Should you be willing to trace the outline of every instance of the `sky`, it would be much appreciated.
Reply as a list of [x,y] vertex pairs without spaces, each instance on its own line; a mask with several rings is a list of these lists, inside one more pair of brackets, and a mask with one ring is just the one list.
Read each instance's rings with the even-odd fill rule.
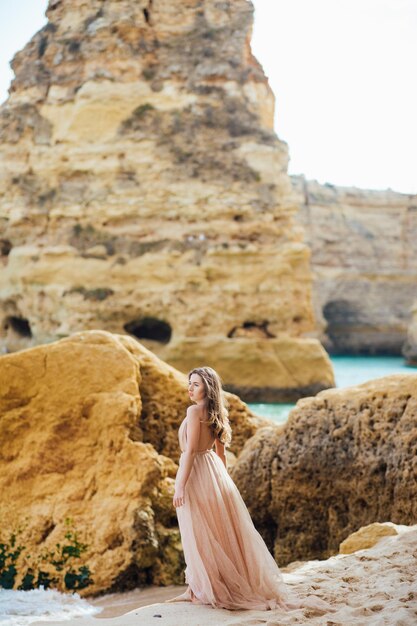
[[[279,137],[288,143],[290,155],[289,174],[300,174],[323,183],[372,189],[392,189],[406,193],[417,193],[417,86],[415,65],[417,58],[417,1],[411,0],[252,0],[256,11],[251,49],[262,65],[276,97],[275,130]],[[13,56],[45,22],[46,0],[0,0],[0,103],[7,99],[7,90],[12,77],[9,62]]]

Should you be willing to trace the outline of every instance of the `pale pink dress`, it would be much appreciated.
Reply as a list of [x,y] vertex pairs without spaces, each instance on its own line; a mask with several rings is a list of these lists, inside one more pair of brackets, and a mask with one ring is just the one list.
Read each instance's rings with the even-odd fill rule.
[[[199,603],[230,609],[293,609],[305,606],[322,609],[330,607],[316,597],[302,599],[295,596],[287,586],[275,561],[253,523],[248,510],[236,486],[214,448],[196,452],[192,469],[185,487],[185,503],[176,509],[186,565],[185,580]],[[183,453],[186,449],[186,417],[181,424],[178,433],[180,448]]]

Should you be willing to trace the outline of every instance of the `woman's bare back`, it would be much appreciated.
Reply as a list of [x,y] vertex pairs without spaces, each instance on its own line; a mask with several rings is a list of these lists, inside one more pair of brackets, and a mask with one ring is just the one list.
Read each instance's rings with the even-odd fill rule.
[[214,443],[216,438],[214,437],[208,421],[206,411],[202,408],[200,416],[200,432],[198,444],[198,450],[200,451],[204,450],[211,449]]

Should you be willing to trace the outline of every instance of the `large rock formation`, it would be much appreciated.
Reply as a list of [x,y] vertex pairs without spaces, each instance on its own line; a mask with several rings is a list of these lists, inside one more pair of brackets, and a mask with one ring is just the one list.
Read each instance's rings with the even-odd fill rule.
[[[84,2],[80,0],[49,0],[48,23],[11,62],[16,75],[8,100],[0,110],[0,221],[3,270],[0,279],[0,306],[3,350],[10,351],[60,338],[76,331],[99,328],[134,335],[165,360],[182,369],[211,362],[215,353],[225,384],[244,391],[246,398],[255,397],[265,388],[277,400],[289,394],[295,397],[334,385],[332,369],[324,351],[315,340],[303,341],[314,329],[308,249],[302,241],[302,230],[293,220],[297,209],[287,171],[287,146],[273,132],[274,98],[262,69],[249,49],[254,7],[247,1],[117,0]],[[250,375],[240,375],[243,364],[250,364]],[[193,356],[196,342],[199,346],[199,361]]]
[[373,354],[400,354],[411,318],[411,309],[417,293],[417,196],[395,192],[391,190],[379,191],[364,190],[353,187],[339,187],[328,184],[323,185],[294,176],[292,181],[301,208],[298,217],[306,232],[306,238],[311,248],[314,279],[314,295],[318,324],[325,328],[321,338],[326,348],[334,353]]
[[274,553],[278,563],[285,564],[295,559],[320,558],[336,552],[339,545],[349,534],[372,522],[417,523],[417,374],[389,376],[347,389],[325,391],[312,398],[300,400],[290,414],[288,422],[282,427],[273,426],[260,429],[245,446],[231,472],[249,508],[255,523]]
[[[90,567],[94,584],[81,592],[90,594],[106,590],[123,590],[142,584],[182,583],[184,566],[176,515],[172,502],[179,450],[177,430],[189,404],[185,376],[160,360],[132,337],[112,335],[104,331],[78,333],[54,343],[0,357],[0,478],[2,539],[7,534],[8,522],[13,530],[28,517],[29,523],[23,543],[34,559],[63,539],[66,516],[72,518],[81,540],[89,546],[81,561]],[[228,394],[233,435],[232,452],[237,454],[245,442],[265,420],[255,417],[236,396]],[[23,572],[18,564],[20,580]]]

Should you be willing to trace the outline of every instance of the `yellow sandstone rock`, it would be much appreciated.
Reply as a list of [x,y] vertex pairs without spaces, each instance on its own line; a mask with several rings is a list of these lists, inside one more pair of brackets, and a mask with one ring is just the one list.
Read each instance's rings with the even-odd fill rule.
[[[101,329],[135,336],[155,353],[179,365],[199,365],[192,350],[197,340],[214,347],[210,354],[202,349],[204,359],[214,357],[227,387],[243,392],[246,399],[259,397],[267,387],[270,399],[295,398],[334,385],[332,367],[318,344],[310,339],[315,333],[308,248],[303,242],[303,229],[293,220],[298,208],[287,173],[288,149],[273,131],[274,97],[262,69],[250,51],[253,5],[246,0],[229,3],[165,0],[156,3],[110,0],[98,8],[80,0],[63,0],[49,3],[47,25],[15,56],[12,65],[16,75],[8,100],[0,109],[0,260],[0,348],[9,352],[61,338],[77,331]],[[237,360],[250,361],[254,379],[241,381]],[[224,365],[221,356],[233,350],[239,355]],[[290,374],[277,363],[293,363]],[[235,346],[242,335],[248,339],[242,346]],[[302,356],[294,363],[292,356],[296,350]],[[288,345],[292,354],[280,353]]]
[[[205,339],[191,339],[182,341],[178,347],[174,341],[158,353],[161,357],[182,371],[187,371],[197,362],[210,364],[221,373],[225,381],[237,381],[226,386],[228,390],[258,402],[274,402],[278,396],[283,401],[293,402],[295,396],[301,397],[314,395],[320,391],[323,384],[330,387],[334,384],[331,362],[318,340],[293,338],[283,335],[265,340],[262,336],[258,337],[254,334],[253,338],[243,336],[230,339],[228,343],[218,342],[216,336]],[[183,347],[185,343],[188,349],[184,352]],[[307,351],[308,358],[304,359]]]
[[394,524],[390,523],[380,524],[382,523],[373,523],[361,528],[347,537],[339,546],[339,553],[344,554],[351,554],[359,550],[368,549],[374,546],[381,538],[398,534]]
[[340,543],[353,532],[366,525],[377,523],[413,524],[417,517],[417,374],[398,375],[381,378],[353,387],[323,391],[315,397],[300,399],[284,426],[270,426],[260,429],[246,444],[230,473],[242,494],[256,524],[281,566],[295,560],[322,558],[337,553]]
[[[56,342],[0,357],[0,479],[2,536],[28,518],[29,524],[23,543],[35,559],[46,549],[63,540],[66,516],[72,518],[82,541],[90,547],[76,565],[87,564],[91,570],[94,584],[81,593],[129,589],[141,584],[183,583],[183,562],[176,516],[172,501],[179,450],[177,431],[189,405],[186,376],[161,361],[132,337],[113,335],[104,331],[80,332]],[[233,435],[232,452],[237,455],[244,443],[266,421],[253,415],[236,396],[228,394]]]

